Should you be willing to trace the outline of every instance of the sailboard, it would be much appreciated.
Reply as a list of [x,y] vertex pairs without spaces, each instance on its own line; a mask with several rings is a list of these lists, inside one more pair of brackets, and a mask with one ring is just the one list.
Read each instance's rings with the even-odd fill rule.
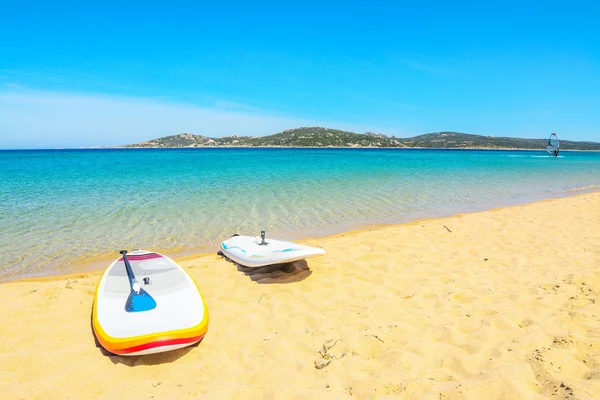
[[552,133],[548,139],[548,143],[546,148],[547,152],[554,156],[555,157],[557,157],[560,149],[560,145],[559,140],[556,134]]

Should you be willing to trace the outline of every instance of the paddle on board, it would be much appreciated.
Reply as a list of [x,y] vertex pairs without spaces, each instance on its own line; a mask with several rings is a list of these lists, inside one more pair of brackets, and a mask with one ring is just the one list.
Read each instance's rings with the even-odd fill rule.
[[140,286],[135,277],[127,256],[127,250],[123,250],[119,252],[122,254],[129,280],[131,290],[125,305],[125,310],[128,312],[141,312],[151,310],[156,307],[156,301]]

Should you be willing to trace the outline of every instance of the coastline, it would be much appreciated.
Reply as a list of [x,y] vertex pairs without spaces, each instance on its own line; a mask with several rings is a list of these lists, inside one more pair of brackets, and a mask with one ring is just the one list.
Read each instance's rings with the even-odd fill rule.
[[[75,148],[72,150],[87,149],[109,149],[113,150],[130,149],[216,149],[220,148],[227,149],[253,149],[251,148],[262,149],[274,148],[281,149],[368,149],[384,149],[389,150],[393,149],[402,150],[469,150],[483,151],[485,150],[494,151],[522,151],[545,152],[545,149],[519,148],[503,148],[499,147],[495,148],[487,147],[416,147],[387,147],[365,146],[323,146],[315,147],[303,146],[299,147],[289,146],[230,146],[222,145],[220,146],[200,146],[178,147],[157,147],[117,146]],[[591,152],[600,153],[600,150],[561,149],[560,152]]]
[[[499,200],[495,202],[458,206],[454,205],[446,208],[421,211],[410,213],[399,218],[395,217],[377,221],[365,220],[358,222],[353,222],[334,224],[316,231],[312,230],[299,230],[290,232],[286,237],[281,239],[299,242],[324,240],[352,233],[397,227],[409,224],[495,210],[520,206],[534,203],[575,196],[588,193],[600,192],[600,186],[589,186],[543,196],[535,195],[520,198]],[[104,271],[111,262],[118,257],[118,248],[113,252],[100,255],[90,254],[83,254],[72,260],[68,265],[75,265],[69,272],[57,273],[53,270],[43,271],[16,278],[0,279],[0,285],[7,282],[22,281],[50,280],[54,277],[58,278],[72,276],[79,276],[89,274],[99,274]],[[174,248],[149,247],[144,250],[154,251],[164,254],[179,262],[214,255],[220,250],[219,243],[206,243],[192,250],[180,251]]]
[[1,391],[5,399],[57,399],[76,397],[108,399],[117,397],[156,398],[272,398],[276,397],[335,398],[489,398],[494,399],[551,398],[556,394],[591,400],[600,390],[600,274],[600,231],[600,191],[510,207],[388,226],[376,226],[299,242],[324,248],[327,255],[285,268],[253,271],[237,267],[214,253],[178,260],[198,284],[208,304],[211,320],[206,338],[197,346],[167,353],[135,357],[106,356],[96,345],[90,326],[90,312],[96,285],[102,271],[0,283],[0,319],[11,322],[0,325]]
[[[8,211],[4,219],[6,230],[1,241],[7,261],[1,270],[0,281],[105,268],[121,248],[153,250],[176,258],[196,253],[217,251],[221,241],[232,234],[256,234],[264,229],[270,237],[291,240],[325,236],[367,225],[403,223],[412,220],[476,211],[526,202],[596,185],[600,164],[596,154],[574,153],[561,161],[552,159],[545,153],[527,152],[478,151],[318,150],[156,150],[132,150],[126,158],[120,151],[88,150],[7,155],[3,160],[7,172],[14,171],[14,179],[2,185]],[[162,160],[169,168],[158,167],[159,162],[145,168],[148,159]],[[16,182],[41,182],[22,191]],[[262,164],[257,160],[272,155],[274,163]],[[113,190],[119,187],[127,189],[120,195]],[[486,177],[483,185],[477,177]]]
[[[132,149],[136,150],[145,149],[231,149],[267,149],[271,148],[278,149],[362,149],[368,150],[372,149],[399,150],[446,150],[450,151],[454,150],[495,151],[520,151],[545,152],[546,150],[542,148],[538,149],[526,148],[480,147],[387,147],[365,146],[320,146],[316,147],[304,146],[231,146],[222,145],[220,146],[199,146],[177,147],[148,147],[126,146],[93,146],[85,147],[63,148],[7,149],[0,149],[0,151],[36,151],[59,150],[125,150]],[[575,152],[600,153],[600,150],[572,149],[561,149],[560,152]]]

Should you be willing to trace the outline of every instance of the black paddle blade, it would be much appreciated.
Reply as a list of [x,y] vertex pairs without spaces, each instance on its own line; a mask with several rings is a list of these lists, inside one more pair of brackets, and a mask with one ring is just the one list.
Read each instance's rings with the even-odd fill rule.
[[139,312],[148,311],[156,308],[156,302],[144,289],[140,288],[139,293],[132,289],[126,302],[125,309],[128,312]]

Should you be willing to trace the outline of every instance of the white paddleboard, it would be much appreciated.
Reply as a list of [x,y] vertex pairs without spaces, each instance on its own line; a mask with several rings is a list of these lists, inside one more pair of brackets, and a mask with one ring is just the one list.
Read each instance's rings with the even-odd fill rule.
[[272,239],[266,239],[263,245],[261,237],[241,236],[234,236],[221,243],[222,252],[230,259],[243,266],[255,268],[275,264],[288,263],[325,254],[324,249],[302,245],[287,241],[283,241]]
[[139,312],[126,311],[125,307],[131,288],[124,261],[122,257],[116,260],[107,268],[98,285],[94,301],[92,322],[94,332],[100,344],[110,353],[122,355],[140,355],[161,352],[189,346],[201,340],[208,329],[208,309],[194,281],[179,265],[169,258],[160,254],[142,250],[138,250],[127,254],[133,272],[138,283],[156,302],[155,308]]

